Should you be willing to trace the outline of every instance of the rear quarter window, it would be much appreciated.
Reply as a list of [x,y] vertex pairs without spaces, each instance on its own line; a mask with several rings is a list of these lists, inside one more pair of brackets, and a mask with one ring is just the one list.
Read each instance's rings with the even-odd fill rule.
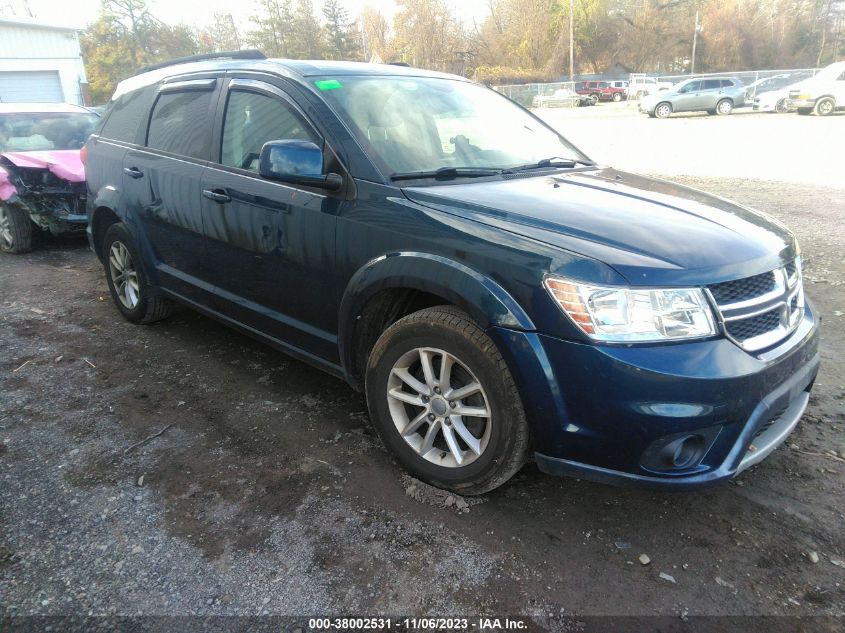
[[122,95],[112,103],[105,115],[97,133],[103,137],[114,140],[132,143],[137,142],[139,131],[148,113],[149,99],[149,92],[143,89],[139,89]]
[[210,112],[213,90],[189,90],[187,91],[167,92],[160,95],[156,101],[152,114],[146,143],[149,148],[189,157],[204,159],[209,157],[211,137]]

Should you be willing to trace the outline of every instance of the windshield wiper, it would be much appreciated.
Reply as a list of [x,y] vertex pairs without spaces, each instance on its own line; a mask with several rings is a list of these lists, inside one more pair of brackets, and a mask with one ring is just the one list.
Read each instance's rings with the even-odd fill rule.
[[479,177],[493,176],[501,174],[503,170],[495,168],[455,167],[444,167],[436,170],[428,170],[412,172],[399,172],[391,174],[390,178],[395,181],[400,180],[423,179],[427,178],[442,179],[452,179],[462,177],[466,177],[470,178]]
[[556,157],[552,157],[543,159],[535,163],[531,163],[504,169],[502,173],[506,174],[535,169],[552,168],[558,167],[565,168],[574,168],[577,164],[592,165],[593,163],[579,159]]

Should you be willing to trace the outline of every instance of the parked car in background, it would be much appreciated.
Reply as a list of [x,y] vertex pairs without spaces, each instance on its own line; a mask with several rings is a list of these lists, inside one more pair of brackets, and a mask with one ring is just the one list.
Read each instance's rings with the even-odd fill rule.
[[828,116],[836,110],[845,108],[845,61],[832,64],[822,70],[814,77],[801,82],[800,86],[791,88],[789,95],[789,106],[796,109],[799,115],[807,115],[814,112],[821,116]]
[[84,167],[80,158],[80,150],[99,119],[98,115],[81,106],[66,104],[34,103],[0,103],[0,251],[11,253],[24,253],[31,249],[33,229],[48,231],[55,235],[84,232],[87,223]]
[[736,78],[723,78],[689,79],[676,85],[672,89],[643,97],[638,104],[640,112],[646,113],[651,117],[666,118],[675,112],[705,111],[711,114],[730,115],[734,108],[743,106],[745,102],[745,92],[742,83]]
[[620,101],[626,97],[625,88],[613,86],[613,82],[603,81],[582,81],[576,83],[575,90],[578,94],[589,96],[595,100]]
[[626,88],[627,97],[639,99],[645,96],[659,92],[669,90],[675,85],[670,82],[662,81],[653,77],[633,77]]
[[797,85],[792,85],[781,89],[765,92],[755,97],[752,103],[752,107],[753,111],[783,113],[790,110],[789,103],[789,93]]
[[551,107],[578,107],[591,106],[596,104],[596,100],[589,95],[579,94],[571,89],[567,88],[556,89],[551,95],[538,95],[533,98],[532,103],[532,107],[536,108]]
[[675,490],[703,487],[734,476],[768,456],[789,434],[803,416],[819,366],[817,317],[803,293],[799,247],[791,231],[766,215],[693,189],[597,165],[542,120],[501,95],[464,78],[412,68],[347,62],[271,60],[245,51],[154,68],[120,83],[102,124],[87,141],[89,240],[99,258],[117,310],[131,323],[160,321],[178,301],[343,379],[365,393],[371,421],[390,453],[418,479],[464,494],[482,493],[503,484],[530,459],[547,473]]
[[783,73],[776,75],[760,79],[745,87],[745,101],[751,104],[757,96],[770,92],[779,90],[798,82],[800,78],[794,74],[790,73]]

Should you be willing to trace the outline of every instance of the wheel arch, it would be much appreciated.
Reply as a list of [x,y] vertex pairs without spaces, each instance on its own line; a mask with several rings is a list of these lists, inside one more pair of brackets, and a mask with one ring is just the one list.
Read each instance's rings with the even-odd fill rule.
[[107,206],[96,206],[91,215],[90,226],[94,249],[98,257],[102,260],[103,258],[102,245],[105,234],[110,226],[121,221],[116,212]]
[[480,327],[500,326],[520,330],[534,330],[535,326],[530,318],[512,296],[496,282],[463,264],[441,256],[416,252],[397,252],[375,258],[364,265],[355,273],[348,284],[340,305],[338,338],[341,362],[348,380],[354,387],[359,388],[369,351],[385,328],[400,318],[417,310],[443,304],[453,305],[467,312]]

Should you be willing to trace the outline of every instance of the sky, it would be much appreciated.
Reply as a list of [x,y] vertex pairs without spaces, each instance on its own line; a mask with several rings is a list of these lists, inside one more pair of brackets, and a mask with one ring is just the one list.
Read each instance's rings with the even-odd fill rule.
[[[257,6],[255,0],[148,0],[148,5],[154,15],[166,23],[175,24],[181,23],[200,28],[208,23],[215,12],[224,13],[231,12],[240,23],[246,24],[249,16],[256,12]],[[7,5],[14,5],[20,17],[24,4],[28,6],[38,21],[81,28],[96,19],[101,5],[101,0],[0,0],[0,8]],[[446,0],[459,18],[470,26],[474,20],[480,23],[488,12],[488,0]],[[390,23],[396,10],[394,0],[342,0],[351,16],[355,16],[367,5],[384,12]],[[322,0],[314,0],[315,6],[319,12]],[[68,10],[72,6],[72,12]]]

